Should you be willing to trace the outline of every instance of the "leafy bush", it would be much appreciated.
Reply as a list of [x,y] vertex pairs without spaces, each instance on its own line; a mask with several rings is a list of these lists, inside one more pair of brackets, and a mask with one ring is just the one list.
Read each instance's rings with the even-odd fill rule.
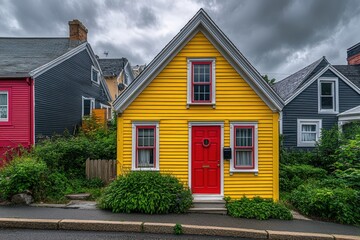
[[96,159],[116,159],[116,131],[106,131],[101,129],[89,135],[86,135],[82,133],[75,137],[74,136],[62,137],[56,137],[52,139],[41,141],[33,150],[32,155],[45,161],[48,167],[53,171],[58,171],[65,174],[70,178],[85,178],[85,163],[87,158]]
[[240,199],[233,201],[227,199],[226,207],[230,216],[241,218],[254,218],[260,220],[265,220],[271,218],[276,219],[291,220],[292,216],[291,212],[283,205],[279,203],[274,202],[270,199],[265,199],[258,197],[251,199],[244,197]]
[[349,168],[360,168],[360,133],[354,137],[354,139],[349,140],[338,148],[336,151],[337,155],[337,161],[333,165],[335,169],[345,170]]
[[300,150],[296,150],[281,148],[280,155],[280,163],[285,165],[304,164],[309,164],[316,156],[313,151]]
[[157,172],[141,171],[135,171],[119,177],[106,188],[99,202],[99,206],[104,209],[109,209],[115,212],[122,212],[129,213],[134,212],[152,214],[175,213],[184,213],[192,206],[192,196],[189,190],[182,185],[177,178],[170,175],[162,174]]
[[5,199],[9,199],[13,195],[18,193],[22,193],[26,191],[31,191],[35,197],[37,195],[43,186],[39,182],[46,178],[47,171],[47,167],[45,163],[36,159],[27,157],[25,158],[18,158],[13,160],[0,170],[0,195]]
[[309,165],[287,165],[281,164],[280,167],[280,180],[279,178],[280,186],[280,190],[288,192],[296,188],[300,185],[304,183],[304,181],[311,179],[322,179],[326,177],[327,173],[327,171],[323,169],[314,167]]
[[360,169],[358,168],[349,168],[345,170],[344,171],[340,170],[335,171],[335,176],[339,179],[343,180],[348,186],[354,189],[360,190]]
[[308,183],[300,186],[290,194],[290,201],[294,207],[296,207],[301,213],[312,216],[334,220],[341,223],[352,224],[360,224],[360,209],[358,205],[360,201],[360,196],[359,192],[350,188],[338,187],[334,187],[334,183],[331,183],[332,187],[328,187],[324,186],[324,183],[318,182],[311,183]]

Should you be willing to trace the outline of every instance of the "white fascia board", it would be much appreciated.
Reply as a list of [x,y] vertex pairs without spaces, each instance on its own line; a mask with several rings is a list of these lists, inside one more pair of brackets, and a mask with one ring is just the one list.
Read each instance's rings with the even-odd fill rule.
[[[233,59],[234,63],[240,66],[244,72],[248,77],[247,82],[252,83],[251,86],[256,92],[273,111],[280,111],[283,106],[283,102],[271,87],[266,84],[259,73],[255,69],[237,49],[208,16],[202,8],[185,26],[165,47],[150,63],[140,76],[115,100],[114,105],[115,110],[122,113],[131,103],[153,79],[170,61],[181,49],[200,29],[196,29],[201,25],[209,33],[208,36],[211,35],[222,49],[227,52],[229,57]],[[235,69],[239,72],[238,68]]]
[[355,91],[359,94],[360,94],[360,89],[351,81],[345,76],[341,73],[335,68],[332,66],[330,66],[330,70],[341,79],[349,86]]

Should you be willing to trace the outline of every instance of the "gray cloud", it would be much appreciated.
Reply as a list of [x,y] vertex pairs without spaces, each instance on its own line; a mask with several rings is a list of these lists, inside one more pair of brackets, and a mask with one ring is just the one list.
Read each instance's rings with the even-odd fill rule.
[[72,19],[80,19],[89,29],[89,41],[98,55],[104,58],[103,51],[109,51],[109,57],[127,57],[133,64],[148,63],[182,27],[200,7],[203,7],[240,50],[261,73],[266,73],[279,79],[309,64],[322,56],[326,56],[330,62],[338,64],[345,64],[346,49],[359,41],[360,1],[352,0],[255,0],[209,0],[179,0],[175,1],[157,0],[152,1],[136,0],[108,0],[104,1],[92,0],[54,0],[50,1],[30,0],[25,1],[17,0],[0,0],[0,36],[67,36],[68,32],[67,22]]

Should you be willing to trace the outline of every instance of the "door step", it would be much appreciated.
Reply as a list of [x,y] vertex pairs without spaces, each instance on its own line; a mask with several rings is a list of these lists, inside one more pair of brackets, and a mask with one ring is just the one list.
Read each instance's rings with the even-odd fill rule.
[[207,200],[194,200],[193,203],[193,207],[188,210],[188,212],[193,213],[204,213],[217,214],[221,214],[225,215],[227,214],[227,210],[225,206],[225,201],[223,200],[213,200],[215,201]]

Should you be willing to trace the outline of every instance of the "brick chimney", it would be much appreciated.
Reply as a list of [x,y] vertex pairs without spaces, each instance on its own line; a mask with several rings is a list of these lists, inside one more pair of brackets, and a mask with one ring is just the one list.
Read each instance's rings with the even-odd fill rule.
[[69,21],[69,34],[70,40],[73,40],[81,42],[87,41],[87,35],[88,31],[86,27],[80,21],[76,19]]
[[348,65],[359,65],[360,63],[360,42],[356,44],[348,49],[347,50],[347,57]]

